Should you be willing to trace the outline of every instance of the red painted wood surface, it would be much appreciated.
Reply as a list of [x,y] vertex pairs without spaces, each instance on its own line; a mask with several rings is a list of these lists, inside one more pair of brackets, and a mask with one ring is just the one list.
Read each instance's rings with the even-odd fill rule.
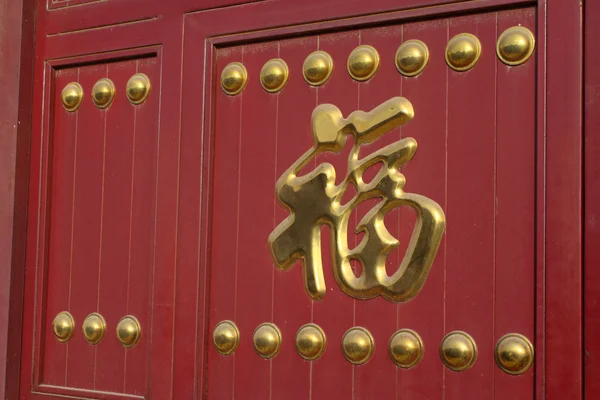
[[585,164],[585,172],[584,249],[584,350],[583,354],[584,360],[585,385],[584,392],[585,398],[591,399],[600,397],[600,360],[600,343],[597,339],[600,333],[600,272],[597,267],[600,263],[600,231],[598,209],[600,202],[600,188],[597,184],[597,180],[600,173],[600,164],[598,156],[600,149],[600,138],[598,134],[600,130],[600,69],[596,67],[600,61],[600,56],[597,51],[598,45],[594,39],[600,35],[600,2],[586,2],[585,7],[585,16],[584,51],[585,55],[584,78],[584,119],[585,133],[584,142]]
[[[535,64],[531,62],[516,68],[505,67],[493,54],[485,54],[474,69],[466,73],[449,72],[441,55],[449,36],[465,31],[477,34],[484,48],[493,48],[500,31],[517,23],[533,28],[535,13],[530,9],[411,24],[327,34],[305,38],[304,55],[289,59],[291,84],[276,96],[262,91],[257,80],[251,80],[241,96],[231,97],[216,89],[214,132],[214,180],[222,185],[213,184],[213,229],[209,328],[226,319],[234,319],[241,331],[242,341],[234,356],[224,358],[210,348],[208,361],[209,397],[243,397],[240,387],[260,397],[272,395],[278,386],[273,379],[280,357],[286,357],[286,366],[300,382],[305,373],[306,363],[293,352],[293,335],[304,323],[313,322],[323,327],[329,342],[327,353],[311,366],[309,385],[312,398],[374,398],[435,397],[443,393],[448,398],[464,398],[466,393],[476,393],[477,398],[491,398],[495,395],[529,399],[534,387],[532,370],[520,377],[511,377],[497,370],[493,358],[493,346],[504,333],[519,332],[533,339],[534,294],[535,158]],[[284,163],[280,148],[289,135],[294,145],[287,166],[309,147],[308,121],[314,103],[334,103],[346,114],[356,109],[369,110],[393,95],[414,96],[415,120],[401,131],[423,143],[415,159],[402,169],[407,179],[407,189],[433,198],[445,206],[449,225],[444,245],[431,273],[434,286],[409,303],[396,306],[381,299],[360,302],[344,295],[335,284],[328,256],[324,255],[324,270],[328,288],[325,300],[311,304],[312,314],[298,311],[307,300],[298,265],[289,272],[274,270],[264,241],[253,243],[266,225],[265,238],[272,228],[273,187],[278,174],[273,174],[271,162]],[[300,68],[304,57],[317,48],[331,53],[336,67],[331,80],[314,91],[313,97],[291,109],[281,108],[281,100],[302,85]],[[479,346],[479,358],[473,369],[459,374],[443,369],[436,350],[444,334],[455,329],[470,332]],[[385,352],[390,337],[397,328],[412,328],[424,334],[426,353],[422,364],[409,371],[396,369]],[[269,362],[253,353],[250,337],[257,326],[269,318],[271,306],[290,311],[286,320],[282,353]],[[408,38],[424,38],[431,44],[432,59],[424,74],[416,78],[401,78],[392,62],[397,45]],[[231,61],[244,62],[251,77],[270,58],[280,56],[283,40],[217,50],[217,73]],[[373,359],[364,366],[350,366],[338,349],[343,332],[355,325],[367,327],[375,338],[377,350]],[[364,83],[354,82],[343,69],[349,52],[360,44],[371,44],[380,51],[382,65],[374,78]],[[411,220],[406,213],[392,216],[391,234],[408,239]],[[339,155],[328,154],[317,157],[317,162],[331,162],[343,176],[346,152]],[[391,132],[377,146],[399,139],[399,132]],[[287,391],[286,398],[305,398],[302,390]],[[272,273],[279,289],[282,294],[274,297]],[[396,254],[389,268],[396,268],[400,254]],[[323,239],[324,254],[328,253],[329,239]],[[359,210],[353,225],[368,210]],[[251,210],[251,221],[246,221],[245,209]],[[290,129],[282,128],[282,121],[290,122]],[[242,268],[241,259],[254,267]],[[246,154],[261,154],[260,161]],[[252,311],[241,312],[248,303]],[[233,387],[221,384],[233,380]],[[252,380],[244,379],[252,370]]]
[[566,398],[581,398],[583,391],[583,364],[580,357],[583,353],[582,300],[582,240],[583,226],[581,218],[583,213],[582,200],[582,87],[582,41],[581,6],[577,3],[559,3],[549,1],[547,22],[545,80],[547,113],[543,122],[547,139],[544,170],[547,181],[547,190],[543,205],[546,217],[543,260],[545,278],[544,299],[544,359],[537,361],[545,367],[545,398],[551,400]]
[[[40,238],[40,266],[36,284],[37,288],[35,321],[39,345],[34,348],[35,370],[34,385],[44,392],[77,395],[98,392],[101,398],[116,398],[118,393],[144,396],[147,389],[152,312],[151,305],[153,286],[152,274],[157,162],[157,131],[160,84],[160,65],[154,57],[82,66],[69,67],[53,70],[50,83],[55,88],[48,128],[43,143],[42,179],[41,218],[45,227]],[[120,318],[128,314],[138,317],[143,330],[142,338],[136,348],[124,349],[115,339],[114,330]],[[154,83],[154,91],[143,105],[133,106],[126,98],[124,89],[128,79],[137,72],[144,72]],[[97,346],[88,346],[81,333],[81,324],[90,312],[98,312],[105,318],[108,330],[104,341]],[[56,341],[50,327],[55,314],[67,310],[73,315],[77,328],[72,340],[65,344]],[[111,79],[117,89],[115,100],[106,110],[99,109],[92,102],[89,94],[95,82],[104,77]],[[61,89],[70,82],[80,82],[86,95],[77,112],[70,113],[63,109],[60,100]]]
[[21,0],[8,1],[0,0],[0,31],[0,84],[7,95],[0,97],[0,398],[17,398],[19,387],[21,337],[23,321],[23,295],[26,243],[30,137],[32,125],[31,111],[33,84],[33,67],[34,21],[35,5],[33,1]]
[[[171,4],[150,0],[142,7],[130,0],[115,2],[71,3],[48,13],[42,0],[37,13],[35,80],[28,213],[27,262],[22,335],[21,398],[48,398],[31,391],[90,398],[122,398],[119,393],[162,399],[215,398],[440,398],[518,398],[564,396],[575,399],[581,394],[581,362],[575,356],[567,363],[555,357],[566,344],[575,354],[582,343],[557,337],[563,332],[581,329],[580,275],[581,223],[581,155],[577,134],[577,62],[566,65],[558,54],[577,56],[577,5],[553,5],[495,11],[532,2],[507,0],[453,3],[422,9],[438,2],[430,0],[318,2],[257,2],[241,5],[238,0],[184,1]],[[358,108],[367,110],[394,95],[405,96],[415,104],[416,120],[380,141],[387,143],[409,135],[419,140],[419,153],[404,169],[408,191],[433,197],[447,212],[448,230],[425,288],[413,302],[396,306],[380,299],[362,302],[345,297],[334,283],[330,263],[324,263],[329,291],[325,301],[313,304],[304,293],[299,265],[286,272],[275,270],[266,247],[266,236],[286,215],[273,198],[274,179],[310,144],[309,117],[316,103],[332,102],[346,114]],[[536,369],[518,378],[503,374],[493,363],[493,344],[506,332],[522,332],[536,344]],[[508,68],[495,57],[495,40],[502,30],[517,23],[539,30],[536,58],[517,68]],[[453,328],[468,331],[479,345],[479,359],[472,369],[458,375],[442,366],[437,353],[442,336]],[[449,37],[464,30],[478,35],[484,47],[482,58],[472,71],[458,74],[447,68],[442,53]],[[414,328],[425,341],[425,358],[412,370],[397,370],[386,355],[388,338],[399,328]],[[353,367],[344,360],[339,345],[343,332],[353,325],[364,325],[375,335],[376,355],[367,365]],[[431,63],[418,78],[401,78],[392,64],[396,47],[412,37],[425,41],[431,50]],[[349,79],[344,66],[349,52],[360,43],[375,45],[383,59],[374,79],[360,84]],[[293,337],[300,326],[310,321],[322,325],[328,337],[328,350],[319,361],[306,363],[294,352]],[[303,57],[318,49],[330,52],[337,66],[329,83],[317,89],[309,87],[300,76]],[[285,338],[281,353],[271,361],[261,360],[252,350],[251,339],[254,328],[265,320],[277,323]],[[242,332],[242,343],[234,357],[217,356],[210,342],[213,326],[224,318],[235,319]],[[278,95],[264,93],[257,80],[263,62],[280,55],[292,69],[288,86]],[[243,59],[252,79],[242,95],[230,98],[220,91],[217,79],[224,64]],[[87,95],[76,122],[58,104],[60,88],[77,70]],[[139,317],[144,330],[141,344],[127,351],[119,347],[113,334],[117,320],[128,312]],[[135,69],[150,75],[154,90],[144,106],[133,107],[124,100],[124,83]],[[69,345],[58,344],[48,329],[54,315],[70,303],[79,329]],[[120,92],[108,112],[94,109],[88,93],[102,73],[114,79]],[[92,310],[105,314],[109,327],[105,342],[89,348],[80,332],[81,321]],[[408,239],[414,218],[403,209],[386,218],[404,243]],[[319,157],[318,162],[332,161],[342,176],[346,153]],[[68,226],[72,225],[75,269],[64,263],[72,243]],[[74,131],[84,129],[90,140],[75,144]],[[572,99],[568,115],[561,114],[565,96]],[[387,267],[393,270],[403,252],[391,256]],[[555,41],[562,52],[545,51]],[[360,206],[354,221],[367,210]],[[89,157],[78,157],[80,147]]]

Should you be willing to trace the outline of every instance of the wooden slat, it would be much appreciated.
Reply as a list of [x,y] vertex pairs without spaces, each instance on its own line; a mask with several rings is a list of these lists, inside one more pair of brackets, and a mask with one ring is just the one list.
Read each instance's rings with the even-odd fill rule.
[[43,363],[42,382],[53,385],[65,385],[66,361],[69,343],[63,344],[57,341],[52,331],[52,321],[57,314],[62,311],[69,311],[69,284],[73,213],[73,181],[75,162],[75,151],[78,114],[66,111],[62,105],[61,98],[61,92],[68,83],[78,81],[78,68],[72,68],[56,72],[55,83],[53,123],[53,128],[50,140],[51,154],[51,165],[50,180],[52,189],[50,194],[52,206],[48,210],[50,214],[49,219],[50,223],[49,236],[52,240],[48,252],[47,291],[53,295],[47,296],[45,313],[44,336],[45,343],[43,355]]
[[[80,328],[87,315],[97,311],[98,293],[98,274],[100,259],[101,233],[101,215],[103,207],[103,176],[105,141],[105,121],[107,110],[101,110],[94,105],[90,97],[91,89],[97,80],[106,77],[107,69],[106,65],[94,65],[80,69],[80,82],[87,94],[79,110],[77,135],[75,183],[73,240],[72,249],[72,267],[70,285],[70,309]],[[67,386],[94,390],[95,365],[97,347],[89,345],[83,338],[79,329],[79,340],[73,340],[70,344],[67,371]]]
[[479,399],[491,398],[493,394],[493,376],[494,362],[492,352],[493,347],[494,273],[494,196],[495,174],[494,168],[495,146],[495,110],[496,104],[495,81],[495,59],[493,50],[496,42],[496,27],[495,14],[485,14],[474,17],[458,17],[449,20],[449,38],[464,32],[475,34],[481,42],[482,55],[475,67],[467,72],[448,71],[447,189],[446,215],[448,223],[446,237],[447,252],[446,281],[446,331],[463,330],[473,337],[479,350],[478,359],[472,368],[461,373],[447,372],[445,382],[446,400],[463,399],[465,391],[476,393]]
[[129,245],[127,303],[122,312],[137,317],[142,328],[142,337],[136,347],[124,350],[125,356],[123,383],[123,391],[130,394],[145,395],[148,389],[148,365],[150,358],[150,334],[153,328],[151,314],[152,272],[155,224],[155,201],[157,169],[158,114],[160,95],[160,61],[154,57],[136,61],[136,71],[145,73],[150,80],[152,87],[150,95],[142,105],[130,106],[134,112],[132,176],[133,180],[131,189]]
[[[303,265],[299,262],[288,270],[282,272],[272,264],[274,279],[273,322],[281,329],[284,339],[281,352],[273,361],[272,382],[272,398],[305,399],[310,397],[312,363],[303,362],[296,351],[294,338],[299,328],[312,320],[312,302],[304,289]],[[309,86],[303,78],[302,67],[305,58],[313,51],[317,50],[318,39],[315,35],[303,38],[280,41],[280,57],[286,61],[291,69],[290,79],[285,89],[279,94],[277,126],[276,169],[273,178],[273,194],[276,180],[299,157],[314,144],[309,126],[312,112],[316,104],[319,88]],[[273,228],[287,217],[288,212],[279,202],[274,202],[274,221]],[[293,370],[293,374],[288,373]]]
[[99,279],[98,310],[107,322],[107,336],[96,358],[96,389],[109,392],[121,392],[123,388],[123,368],[115,368],[115,366],[124,364],[125,356],[123,349],[115,337],[115,328],[120,318],[125,315],[127,299],[129,244],[130,223],[134,126],[134,112],[126,98],[124,89],[128,78],[136,72],[135,60],[107,65],[107,77],[112,80],[116,88],[116,96],[106,115],[106,129],[102,224]]
[[[354,382],[354,366],[347,362],[341,352],[341,341],[344,333],[355,324],[354,311],[354,300],[342,292],[334,280],[331,258],[331,228],[322,229],[321,241],[324,275],[327,288],[326,296],[322,301],[313,303],[313,321],[324,329],[329,342],[329,347],[320,360],[313,365],[312,378],[312,399],[351,398]],[[349,77],[346,68],[347,58],[351,51],[360,44],[357,30],[348,32],[320,35],[319,40],[319,49],[327,52],[332,56],[334,63],[334,71],[329,81],[319,89],[318,104],[330,103],[336,105],[345,117],[357,108],[358,84]],[[334,165],[336,172],[336,183],[340,183],[346,174],[347,157],[353,141],[348,139],[344,151],[337,155],[326,153],[316,159],[317,165],[326,161]]]
[[[495,287],[494,338],[495,343],[506,333],[521,333],[534,342],[534,286],[535,270],[534,266],[535,232],[535,81],[535,53],[527,63],[514,67],[508,67],[497,58],[496,64],[497,76],[496,140],[495,239]],[[494,390],[496,398],[529,399],[534,388],[533,368],[522,377],[510,376],[495,367],[494,372]],[[507,28],[518,25],[526,26],[535,33],[535,11],[530,9],[497,13],[497,36]]]
[[[446,211],[446,169],[447,121],[445,117],[447,104],[447,79],[448,69],[443,56],[447,40],[447,30],[445,21],[441,20],[434,23],[429,21],[404,24],[403,42],[413,39],[421,40],[427,45],[430,53],[430,60],[424,71],[416,77],[402,79],[402,95],[412,102],[415,114],[414,120],[402,128],[402,137],[414,137],[418,144],[418,150],[413,159],[401,169],[406,178],[405,191],[423,195],[435,201]],[[446,372],[438,356],[439,344],[445,333],[445,290],[446,244],[447,236],[444,236],[424,287],[417,297],[412,301],[398,306],[398,328],[407,328],[415,330],[421,337],[425,349],[424,356],[420,363],[411,370],[398,370],[398,399],[404,399],[408,394],[414,397],[437,398],[443,391],[443,379]],[[405,248],[412,232],[414,216],[414,212],[407,212],[403,210],[400,228]]]
[[581,399],[583,392],[583,364],[579,356],[583,354],[582,303],[582,178],[582,79],[583,75],[581,3],[543,1],[547,11],[545,39],[547,48],[547,64],[544,71],[546,90],[545,103],[545,119],[538,124],[545,141],[545,204],[544,215],[546,219],[545,232],[544,274],[545,332],[544,342],[545,358],[542,362],[545,367],[545,392],[547,400],[555,400],[563,398]]
[[[376,348],[375,357],[364,366],[354,368],[354,397],[359,398],[368,398],[393,399],[396,394],[396,367],[387,356],[387,348],[391,335],[396,331],[396,305],[382,298],[377,298],[372,300],[356,301],[355,325],[366,327],[374,337]],[[394,55],[401,40],[402,24],[397,26],[361,30],[359,35],[360,45],[370,45],[376,48],[379,53],[381,60],[377,73],[368,81],[358,84],[357,109],[369,111],[388,99],[400,95],[401,83],[401,76],[398,72],[393,61]],[[372,144],[362,147],[359,157],[365,157],[375,150],[400,140],[400,128],[389,132]],[[381,200],[373,199],[358,206],[349,227],[349,237],[353,237],[355,246],[362,240],[362,235],[358,236],[353,233],[354,228],[367,212]],[[398,238],[399,212],[392,212],[385,220],[391,234]],[[394,252],[388,259],[388,274],[396,270],[400,261],[398,252]],[[371,168],[365,172],[365,182],[372,180],[378,171],[379,166],[375,169]]]
[[[275,41],[269,43],[244,46],[244,64],[248,70],[249,78],[244,94],[241,112],[241,128],[238,138],[240,149],[240,155],[236,166],[235,160],[226,171],[220,171],[219,179],[233,175],[231,171],[238,171],[238,184],[237,207],[229,211],[230,228],[237,227],[236,242],[230,241],[230,251],[237,253],[235,269],[236,286],[235,301],[235,320],[244,339],[236,355],[234,395],[249,393],[258,398],[268,398],[271,390],[272,361],[263,359],[256,354],[252,346],[252,335],[257,326],[264,322],[272,322],[273,310],[273,266],[266,240],[271,231],[274,212],[273,196],[274,186],[276,137],[277,133],[277,112],[278,94],[267,93],[259,83],[259,73],[264,63],[279,56],[279,43]],[[237,249],[232,246],[237,242]],[[225,150],[229,150],[229,143]]]
[[[244,92],[237,96],[227,96],[218,85],[215,89],[214,111],[215,115],[214,131],[210,132],[214,139],[214,181],[220,184],[213,189],[211,217],[211,259],[207,268],[210,268],[209,316],[208,335],[211,335],[215,327],[221,320],[235,320],[235,277],[237,238],[238,227],[233,224],[237,215],[237,205],[239,170],[237,166],[240,153],[239,140],[241,125],[240,118]],[[208,398],[219,396],[231,398],[233,394],[234,369],[236,360],[236,354],[226,357],[218,354],[212,345],[207,348],[208,356]],[[231,62],[244,62],[243,47],[219,50],[216,62],[216,76],[219,77],[224,67]],[[243,332],[241,337],[243,341],[240,346],[251,346],[251,337],[249,332]],[[225,179],[217,179],[219,173],[232,175]]]
[[[584,355],[584,373],[586,377],[600,376],[600,358],[589,355],[600,353],[600,341],[596,340],[600,332],[600,299],[600,271],[597,267],[600,263],[600,247],[596,244],[600,243],[600,227],[596,222],[599,218],[597,204],[600,204],[600,187],[596,184],[600,171],[600,142],[598,134],[600,130],[600,104],[599,100],[600,76],[600,68],[596,68],[600,62],[600,53],[597,52],[598,44],[596,40],[585,40],[584,56],[585,60],[584,72],[585,102],[584,116],[585,136],[585,190],[584,267]],[[585,38],[595,38],[600,37],[600,2],[586,2],[584,7],[585,15]],[[585,379],[584,398],[588,399],[600,397],[600,379]]]

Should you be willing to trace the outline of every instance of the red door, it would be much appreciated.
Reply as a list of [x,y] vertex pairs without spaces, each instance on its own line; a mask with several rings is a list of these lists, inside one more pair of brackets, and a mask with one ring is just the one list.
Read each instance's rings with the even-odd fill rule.
[[99,399],[143,398],[164,399],[507,399],[560,398],[549,373],[568,377],[559,393],[571,399],[579,393],[581,360],[557,361],[552,351],[579,349],[580,343],[559,335],[568,326],[579,332],[579,269],[566,275],[552,272],[578,262],[580,203],[578,142],[559,137],[545,123],[569,124],[546,111],[545,87],[555,83],[546,61],[545,10],[535,4],[507,1],[446,3],[440,1],[304,2],[282,1],[242,3],[216,0],[209,6],[190,0],[171,4],[122,2],[51,2],[39,6],[34,123],[32,142],[27,264],[21,372],[21,398],[64,397]]

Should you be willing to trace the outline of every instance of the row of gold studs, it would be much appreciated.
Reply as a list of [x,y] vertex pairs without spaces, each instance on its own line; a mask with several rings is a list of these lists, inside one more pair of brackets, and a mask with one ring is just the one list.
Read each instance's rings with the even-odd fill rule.
[[[122,346],[129,348],[134,347],[139,341],[141,337],[141,326],[137,318],[131,315],[127,315],[120,319],[116,328],[116,335],[119,342]],[[82,325],[82,329],[85,340],[92,345],[96,345],[102,342],[106,334],[106,329],[107,325],[103,316],[98,313],[91,313],[85,319]],[[72,315],[66,311],[61,311],[54,319],[52,325],[53,332],[58,341],[65,343],[69,341],[73,336],[75,332],[75,321]]]
[[[535,47],[535,39],[532,33],[527,28],[516,26],[508,29],[501,34],[497,42],[496,52],[501,61],[510,66],[519,65],[527,61],[532,54]],[[462,33],[455,36],[448,42],[445,53],[445,58],[449,67],[457,71],[465,71],[471,69],[477,62],[481,54],[481,44],[477,37],[469,33]],[[396,67],[401,74],[408,77],[418,76],[425,68],[429,60],[429,51],[427,45],[419,40],[408,40],[399,47],[395,56]],[[378,70],[380,59],[379,54],[373,46],[363,45],[353,50],[347,59],[347,71],[352,78],[358,81],[365,81],[371,78]],[[315,51],[306,58],[303,65],[303,75],[308,84],[315,86],[323,85],[330,77],[333,71],[333,61],[330,55],[323,51]],[[278,58],[267,61],[261,70],[260,75],[260,81],[263,88],[271,93],[280,91],[286,85],[289,75],[289,68],[284,60]],[[241,92],[246,86],[248,74],[244,65],[238,62],[234,62],[227,65],[223,70],[221,76],[221,88],[227,95],[235,95]]]
[[[130,102],[135,105],[143,103],[149,95],[151,87],[149,78],[144,73],[137,73],[130,78],[126,85],[126,94]],[[95,83],[92,89],[92,100],[97,107],[102,109],[108,107],[114,99],[116,91],[114,83],[109,78],[102,78]],[[82,86],[77,82],[71,82],[63,88],[61,95],[61,99],[63,106],[67,111],[72,112],[76,111],[79,107],[83,99],[84,94]]]
[[[522,374],[529,369],[533,362],[534,350],[530,341],[523,335],[512,333],[500,338],[495,349],[495,356],[497,364],[504,372],[514,375]],[[445,366],[454,371],[465,371],[473,366],[477,358],[477,347],[473,338],[467,333],[460,331],[452,331],[444,337],[440,346],[440,357]],[[416,331],[408,329],[400,329],[391,336],[388,346],[388,354],[392,361],[401,368],[411,368],[420,362],[424,352],[423,342]],[[375,341],[370,332],[363,327],[354,327],[347,330],[342,339],[342,351],[344,356],[350,363],[358,365],[367,363],[374,355]],[[303,358],[310,361],[320,358],[326,350],[327,340],[325,333],[318,325],[310,323],[303,326],[298,330],[295,339],[297,353]],[[272,323],[263,323],[256,328],[253,337],[253,346],[258,355],[266,359],[274,358],[280,352],[282,337],[279,327]],[[240,333],[235,323],[229,320],[224,320],[217,324],[213,332],[213,343],[217,352],[225,356],[233,354],[240,343]]]

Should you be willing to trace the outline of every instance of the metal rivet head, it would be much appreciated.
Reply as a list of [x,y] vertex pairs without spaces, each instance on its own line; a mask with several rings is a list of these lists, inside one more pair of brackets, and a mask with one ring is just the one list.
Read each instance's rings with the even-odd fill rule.
[[260,81],[263,88],[267,91],[273,93],[277,92],[283,89],[287,82],[289,77],[289,70],[287,65],[284,60],[278,58],[276,59],[272,59],[266,62],[260,72]]
[[217,352],[223,355],[230,355],[236,350],[239,344],[239,337],[240,339],[239,331],[234,322],[225,319],[217,324],[213,332],[213,343]]
[[519,65],[524,63],[529,59],[533,52],[535,47],[535,38],[531,31],[524,27],[516,26],[506,29],[500,36],[498,40],[496,49],[499,59],[504,63],[511,66]]
[[306,82],[313,86],[319,86],[325,83],[331,76],[333,69],[333,61],[330,55],[323,51],[315,51],[308,56],[304,62],[303,67],[303,75]]
[[358,81],[365,81],[371,78],[377,71],[380,59],[377,51],[373,46],[363,45],[354,49],[348,57],[347,66],[348,71],[351,77]]
[[398,70],[403,76],[412,77],[418,75],[424,70],[427,65],[429,58],[429,53],[428,48],[425,43],[419,40],[408,40],[401,45],[396,52],[395,61]]
[[509,374],[514,375],[522,374],[530,368],[534,359],[534,348],[530,341],[523,335],[512,333],[504,336],[498,341],[495,350],[495,359],[497,364],[500,369]]
[[467,370],[473,366],[477,358],[477,347],[472,337],[464,332],[458,331],[454,331],[447,334],[443,339],[440,348],[440,356],[443,363],[451,370],[459,372]]
[[247,83],[248,74],[246,69],[242,63],[236,62],[232,62],[226,66],[223,70],[221,74],[221,87],[224,93],[232,96],[240,93],[245,87]]
[[445,56],[447,64],[453,69],[457,71],[465,71],[471,69],[477,62],[481,54],[481,45],[479,39],[475,36],[469,33],[462,33],[453,37],[447,44]]
[[96,313],[90,313],[85,319],[82,326],[85,339],[91,344],[94,345],[98,344],[104,339],[106,331],[106,323],[104,319],[100,314]]
[[282,337],[280,332],[277,326],[271,323],[263,323],[257,327],[254,333],[253,342],[254,348],[258,355],[266,359],[274,358],[280,350]]
[[400,329],[390,339],[388,351],[391,359],[399,367],[408,369],[416,365],[423,358],[423,344],[421,338],[415,331],[408,329]]
[[99,108],[105,108],[109,106],[112,102],[114,98],[115,94],[115,88],[114,84],[111,80],[107,78],[102,79],[98,80],[92,89],[92,96],[94,104]]
[[148,96],[150,92],[151,88],[150,80],[145,74],[141,73],[137,73],[131,77],[128,81],[126,85],[126,93],[129,100],[132,104],[140,104],[144,102]]
[[58,313],[52,323],[52,329],[54,334],[58,341],[62,342],[66,342],[70,340],[74,333],[75,327],[75,322],[71,314],[66,311]]
[[83,90],[80,84],[76,82],[71,82],[64,87],[61,93],[61,98],[63,106],[67,111],[71,112],[76,111],[79,107],[82,101],[83,97]]
[[116,330],[117,338],[121,345],[127,348],[131,348],[137,345],[141,337],[141,326],[138,320],[133,316],[129,315],[122,318],[117,325]]
[[360,327],[353,327],[345,333],[342,339],[342,351],[345,357],[350,363],[358,365],[368,362],[374,354],[375,345],[374,340],[371,334],[367,329]]
[[312,324],[306,324],[299,329],[296,336],[296,348],[299,355],[306,360],[315,360],[321,357],[325,350],[326,346],[326,337],[322,329],[318,325]]

